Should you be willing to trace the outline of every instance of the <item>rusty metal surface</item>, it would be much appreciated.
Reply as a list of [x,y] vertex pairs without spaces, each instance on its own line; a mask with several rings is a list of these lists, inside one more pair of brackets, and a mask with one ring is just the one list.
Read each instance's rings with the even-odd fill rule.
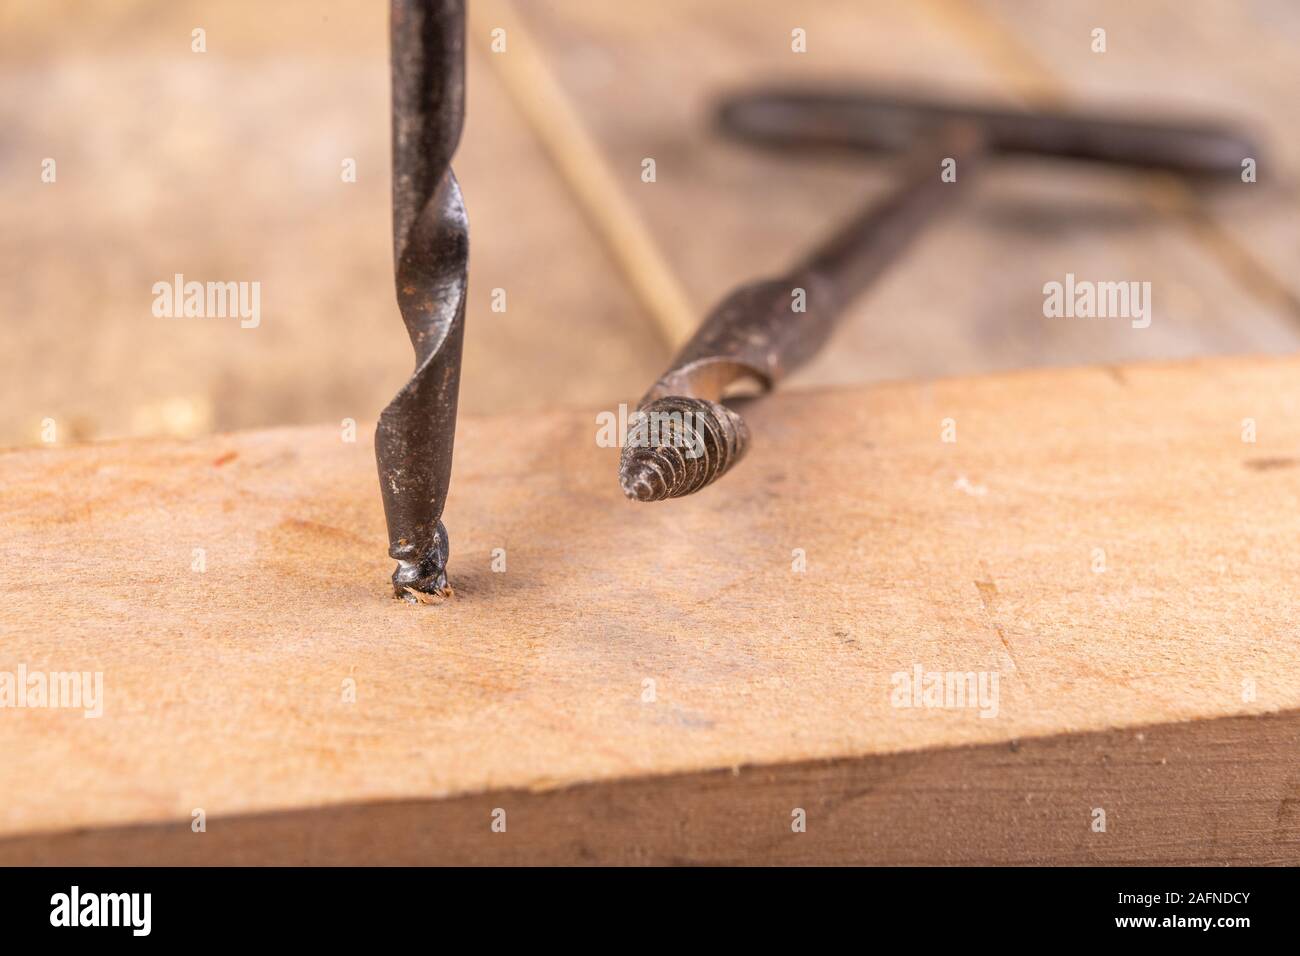
[[[887,268],[934,217],[952,206],[956,191],[962,190],[984,149],[982,137],[970,126],[954,125],[925,138],[908,167],[912,174],[882,201],[871,203],[780,277],[742,284],[712,311],[666,371],[641,399],[620,459],[620,486],[627,497],[644,502],[689,495],[720,477],[745,454],[750,432],[739,415],[722,402],[735,385],[754,382],[764,393],[822,349],[849,302]],[[942,182],[939,173],[942,159],[954,158],[961,173],[954,182]]]
[[[625,496],[638,501],[654,501],[691,494],[720,477],[745,455],[751,435],[742,418],[723,401],[738,384],[750,382],[764,393],[822,348],[848,303],[887,268],[970,180],[986,155],[1018,154],[1112,163],[1204,176],[1237,176],[1243,157],[1259,155],[1257,146],[1229,127],[1214,124],[1184,125],[1080,114],[1018,112],[913,99],[890,99],[850,93],[772,90],[735,97],[722,104],[717,117],[723,131],[752,143],[786,149],[910,150],[908,179],[882,202],[870,206],[782,276],[744,284],[722,300],[639,403],[620,458],[619,481]],[[958,176],[950,183],[940,179],[940,162],[955,159]]]
[[441,519],[448,493],[457,408],[467,284],[468,224],[460,190],[449,163],[461,136],[464,113],[465,12],[463,0],[392,0],[391,11],[393,167],[393,239],[397,300],[417,358],[413,376],[380,415],[375,437],[376,455],[390,541],[389,555],[399,562],[393,576],[394,595],[413,601],[447,591],[448,536]]

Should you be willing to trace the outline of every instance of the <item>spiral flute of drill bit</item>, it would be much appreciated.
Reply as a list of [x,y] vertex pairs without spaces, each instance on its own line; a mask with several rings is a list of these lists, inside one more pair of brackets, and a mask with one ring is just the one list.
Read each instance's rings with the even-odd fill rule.
[[786,374],[819,352],[848,303],[893,261],[927,222],[948,206],[958,183],[941,180],[941,159],[956,160],[963,183],[983,153],[983,140],[969,127],[953,126],[922,147],[909,180],[879,203],[873,203],[783,277],[744,284],[713,310],[667,371],[644,396],[632,421],[620,460],[620,485],[627,498],[649,502],[691,494],[725,474],[746,453],[750,433],[741,417],[722,401],[733,387],[748,380],[766,393]]
[[393,234],[396,289],[401,314],[415,352],[416,366],[412,376],[382,413],[376,431],[376,454],[392,556],[399,564],[392,577],[395,595],[413,601],[447,591],[448,536],[441,519],[449,485],[458,396],[467,282],[468,224],[459,186],[449,166],[464,124],[464,0],[393,0],[391,9],[393,141]]

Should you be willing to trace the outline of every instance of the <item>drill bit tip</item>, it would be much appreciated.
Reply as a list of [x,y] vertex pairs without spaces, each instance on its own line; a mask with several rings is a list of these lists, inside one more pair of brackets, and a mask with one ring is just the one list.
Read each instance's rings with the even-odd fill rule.
[[446,567],[449,555],[449,540],[445,525],[438,520],[432,542],[422,549],[415,545],[399,548],[393,556],[398,559],[398,565],[392,576],[394,596],[413,603],[429,603],[421,600],[421,595],[446,596],[450,590],[446,573]]
[[621,457],[619,479],[624,495],[632,500],[647,502],[689,495],[720,477],[742,457],[748,446],[749,432],[740,416],[721,403],[680,396],[669,396],[644,404],[634,416]]

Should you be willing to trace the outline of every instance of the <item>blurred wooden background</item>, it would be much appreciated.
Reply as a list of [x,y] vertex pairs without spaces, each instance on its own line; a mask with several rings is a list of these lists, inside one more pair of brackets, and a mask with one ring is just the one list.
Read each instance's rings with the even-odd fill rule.
[[[598,0],[472,3],[468,126],[455,164],[471,214],[471,286],[462,398],[466,413],[509,413],[542,406],[612,407],[637,398],[670,353],[667,342],[566,174],[536,132],[550,120],[513,71],[521,55],[540,62],[581,124],[696,315],[737,282],[775,269],[860,201],[890,186],[888,161],[770,155],[723,140],[709,127],[710,106],[724,91],[779,81],[850,83],[1018,104],[1041,102],[1221,116],[1254,128],[1265,143],[1259,182],[1199,195],[1149,175],[1024,161],[999,167],[856,308],[830,350],[792,384],[815,385],[1236,352],[1293,352],[1300,343],[1300,232],[1294,92],[1300,88],[1300,6],[1280,0],[1017,3],[1013,0],[828,1],[799,5],[768,0],[612,4]],[[377,0],[2,2],[0,12],[0,208],[0,352],[5,359],[0,445],[35,443],[51,417],[63,441],[373,418],[407,376],[411,356],[394,303],[390,264],[386,5]],[[1049,321],[1042,317],[1042,284],[1065,275],[1152,282],[1155,319],[1145,331],[1114,321]],[[253,331],[231,321],[155,319],[150,286],[179,272],[191,279],[261,281],[262,325]],[[506,28],[507,52],[489,52],[488,34]],[[640,181],[642,158],[657,160],[657,182]],[[807,30],[807,53],[790,51],[793,28]],[[507,312],[491,311],[491,289],[507,290]],[[193,28],[205,29],[207,53],[190,52]],[[1091,52],[1093,28],[1107,30],[1107,52]],[[41,183],[44,158],[57,160],[57,182]],[[357,182],[341,179],[344,159],[357,160]]]

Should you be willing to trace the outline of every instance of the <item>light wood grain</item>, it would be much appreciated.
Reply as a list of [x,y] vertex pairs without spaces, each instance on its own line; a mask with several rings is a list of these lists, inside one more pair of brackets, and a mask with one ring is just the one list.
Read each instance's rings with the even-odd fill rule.
[[622,187],[622,178],[611,171],[606,158],[568,96],[561,90],[535,41],[510,0],[480,0],[469,7],[468,33],[480,44],[531,130],[545,149],[577,205],[595,229],[665,343],[675,349],[689,338],[699,322],[677,277]]
[[[35,835],[0,841],[0,859],[9,864],[154,862],[178,865],[226,864],[427,865],[681,864],[1070,865],[1293,865],[1300,856],[1300,801],[1294,754],[1300,743],[1300,719],[1293,711],[1281,716],[1241,717],[1023,740],[965,748],[630,779],[555,790],[506,790],[435,800],[382,801],[224,818],[202,835],[192,834],[185,821]],[[794,808],[804,809],[808,828],[800,834],[790,828]],[[498,810],[506,810],[507,830],[494,834],[489,825]],[[1107,811],[1107,832],[1093,831],[1094,809]]]
[[[395,304],[391,244],[387,3],[229,2],[18,4],[0,14],[0,117],[9,147],[0,153],[0,202],[8,221],[0,239],[0,351],[12,358],[6,400],[0,404],[0,444],[37,443],[44,418],[54,418],[62,440],[168,434],[186,436],[228,429],[374,418],[407,379],[414,359]],[[627,380],[653,377],[667,354],[500,84],[474,46],[468,59],[468,120],[455,163],[471,219],[471,270],[461,402],[466,412],[495,413],[555,404],[580,405],[603,401]],[[192,280],[261,282],[261,325],[251,330],[221,319],[160,319],[151,314],[153,284],[179,273]],[[207,29],[207,53],[191,53],[190,30]],[[41,183],[44,157],[57,161],[57,182]],[[343,159],[356,160],[356,182],[342,181]],[[505,290],[506,311],[494,311],[494,289]]]
[[[1296,12],[1286,4],[1050,4],[828,1],[796,7],[774,0],[617,4],[562,0],[521,6],[550,69],[679,276],[697,316],[739,280],[778,269],[854,204],[889,188],[887,163],[773,156],[718,140],[706,121],[714,97],[757,82],[847,83],[1016,102],[1047,95],[1091,104],[1211,111],[1263,128],[1270,142],[1258,185],[1168,206],[1141,176],[1018,164],[999,171],[860,302],[836,342],[792,384],[818,385],[1058,364],[1129,361],[1246,351],[1287,352],[1296,349],[1296,131],[1291,119]],[[0,233],[1,352],[12,357],[9,400],[0,404],[0,442],[35,443],[48,416],[63,440],[309,423],[372,416],[407,376],[410,359],[393,306],[388,219],[385,5],[367,0],[256,2],[60,1],[0,8],[0,114],[10,146],[0,156],[0,197],[11,227]],[[667,354],[630,289],[488,59],[470,56],[468,129],[456,161],[473,221],[473,262],[462,403],[482,414],[637,397]],[[1149,334],[1132,335],[1113,325],[1059,326],[1041,321],[1041,285],[1065,274],[1152,281],[1159,311]],[[192,277],[261,280],[265,325],[255,332],[152,318],[150,285],[180,270]],[[1111,49],[1099,58],[1083,42],[1094,22],[1110,27]],[[208,53],[189,53],[190,29],[208,29]],[[40,183],[40,161],[58,159],[58,185]],[[790,52],[792,27],[808,29],[808,54]],[[341,157],[358,159],[358,182],[339,181]],[[658,159],[658,183],[640,182],[641,159]],[[490,311],[492,289],[508,291],[508,313]]]
[[[111,444],[0,455],[0,514],[7,532],[0,667],[103,672],[104,716],[32,708],[0,711],[0,861],[450,861],[502,859],[572,861],[1300,861],[1295,766],[1300,659],[1295,620],[1300,522],[1300,361],[1265,359],[1051,372],[778,396],[750,410],[756,447],[732,475],[693,498],[647,507],[622,500],[615,483],[616,450],[597,447],[592,412],[463,421],[448,517],[456,598],[432,608],[391,601],[371,448],[328,429],[284,429],[177,442]],[[922,669],[998,674],[997,716],[966,708],[897,708],[891,701],[894,673]],[[809,834],[789,833],[793,808],[809,811]],[[507,834],[490,832],[495,807],[508,811]],[[1096,807],[1108,810],[1107,834],[1089,828]],[[207,833],[190,832],[194,809],[207,812]],[[1242,442],[1242,419],[1254,419],[1258,441]],[[943,419],[955,421],[957,442],[940,441]],[[193,548],[205,549],[206,572],[193,571]],[[505,548],[506,571],[491,570],[495,548]]]

